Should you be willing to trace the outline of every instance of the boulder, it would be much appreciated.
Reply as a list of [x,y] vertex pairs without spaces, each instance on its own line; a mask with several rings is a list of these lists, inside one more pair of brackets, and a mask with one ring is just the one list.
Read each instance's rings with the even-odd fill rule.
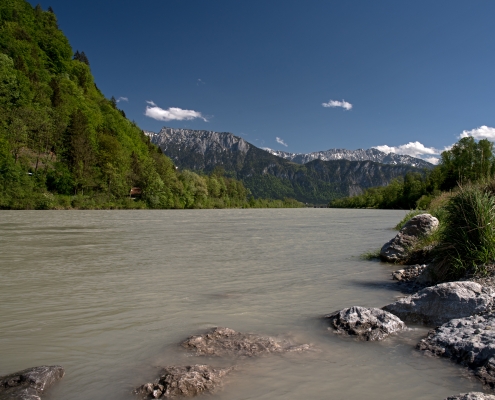
[[217,368],[207,365],[201,365],[198,364],[189,366],[172,366],[164,368],[160,378],[153,383],[147,383],[134,390],[134,394],[140,395],[142,399],[154,399],[181,396],[191,397],[197,395],[207,393],[211,393],[223,386],[223,377],[233,370],[235,367],[225,368]]
[[493,395],[485,394],[481,392],[468,392],[470,393],[465,393],[454,396],[450,396],[444,400],[495,400],[495,396]]
[[424,324],[434,326],[440,325],[452,319],[466,317],[483,312],[489,311],[493,305],[495,293],[492,289],[470,281],[461,281],[459,282],[448,282],[425,288],[414,294],[400,299],[394,303],[383,307],[383,310],[390,312],[406,322]]
[[418,264],[414,265],[406,266],[403,268],[392,272],[392,278],[400,282],[409,282],[417,279],[426,269],[428,265],[421,265]]
[[397,235],[383,246],[380,252],[380,256],[384,261],[396,263],[406,260],[409,255],[409,251],[414,245],[420,237],[430,234],[437,229],[439,223],[438,219],[427,213],[418,215],[407,221]]
[[310,346],[306,344],[301,345],[297,345],[286,339],[279,339],[252,334],[246,334],[238,332],[228,328],[220,328],[218,327],[207,333],[190,337],[181,344],[184,348],[195,352],[198,356],[238,356],[253,357],[265,354],[275,353],[292,352],[308,350]]
[[479,315],[464,318],[454,319],[429,332],[428,336],[420,341],[417,346],[418,349],[428,354],[436,356],[447,357],[473,370],[476,376],[485,384],[495,388],[495,314],[491,313],[483,316]]
[[61,366],[40,366],[23,370],[6,376],[0,377],[0,400],[14,400],[40,400],[39,396],[43,394],[45,390],[64,376],[65,372]]
[[357,306],[353,306],[325,316],[329,320],[331,325],[337,333],[351,336],[355,336],[359,339],[369,341],[382,340],[389,335],[395,332],[405,329],[405,324],[399,318],[392,314],[383,310],[376,308],[366,308]]

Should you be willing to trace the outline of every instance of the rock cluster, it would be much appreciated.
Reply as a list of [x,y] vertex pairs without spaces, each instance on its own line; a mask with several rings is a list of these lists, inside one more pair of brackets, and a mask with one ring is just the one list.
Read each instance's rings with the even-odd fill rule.
[[392,278],[400,282],[409,282],[418,278],[426,269],[428,265],[422,265],[416,264],[418,265],[414,265],[406,266],[403,268],[392,272]]
[[65,373],[64,369],[60,366],[41,366],[27,369],[6,376],[0,377],[0,400],[14,399],[19,400],[40,400],[40,395],[42,395],[46,389],[63,377]]
[[161,376],[153,383],[146,383],[135,390],[134,393],[140,395],[144,399],[154,399],[181,396],[189,397],[205,393],[211,393],[222,386],[222,378],[234,369],[232,368],[217,368],[207,365],[201,365],[198,364],[189,366],[171,366],[164,369]]
[[444,400],[495,400],[495,396],[493,395],[485,394],[481,392],[468,392],[470,393],[465,393],[454,396],[450,396]]
[[495,387],[495,314],[488,314],[484,316],[479,315],[466,318],[454,319],[431,331],[426,338],[422,340],[416,347],[420,350],[426,352],[432,355],[446,357],[471,368],[475,371],[475,375],[486,384]]
[[396,263],[404,261],[408,258],[409,251],[421,236],[429,235],[438,228],[439,220],[429,214],[420,214],[407,221],[406,223],[396,236],[383,246],[380,252],[380,256],[384,261]]
[[393,314],[377,308],[367,308],[355,306],[347,308],[325,316],[330,322],[331,326],[335,329],[337,333],[346,335],[355,336],[359,339],[369,341],[382,340],[392,333],[405,329],[405,323]]
[[286,339],[278,339],[271,337],[254,334],[244,334],[228,328],[220,328],[218,327],[207,333],[190,337],[180,345],[189,350],[194,351],[196,355],[203,356],[236,356],[253,357],[271,353],[280,353],[287,352],[304,351],[310,348],[309,344],[297,345]]
[[434,326],[443,324],[452,319],[465,317],[488,311],[493,306],[495,294],[491,288],[484,287],[477,283],[469,281],[459,282],[448,282],[425,288],[414,294],[401,299],[382,308],[407,322],[424,324]]

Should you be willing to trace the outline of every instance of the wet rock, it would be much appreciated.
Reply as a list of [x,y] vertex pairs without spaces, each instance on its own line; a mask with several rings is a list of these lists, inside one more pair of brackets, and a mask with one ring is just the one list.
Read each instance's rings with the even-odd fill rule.
[[205,356],[238,356],[253,357],[265,354],[301,351],[307,350],[311,347],[307,344],[297,345],[286,339],[279,339],[252,334],[246,334],[238,332],[228,328],[222,328],[218,327],[207,333],[190,337],[181,344],[184,348],[193,351],[198,355]]
[[428,354],[436,356],[447,357],[473,370],[476,376],[485,384],[495,388],[495,314],[491,313],[483,316],[479,315],[466,318],[454,319],[429,332],[428,336],[420,341],[417,346],[418,349]]
[[484,312],[490,309],[494,303],[495,292],[490,288],[484,287],[475,282],[465,281],[463,282],[448,282],[425,288],[414,294],[398,300],[396,302],[386,306],[383,309],[397,316],[405,322],[426,324],[427,325],[440,325],[452,319],[465,317]]
[[54,383],[62,378],[65,373],[64,369],[60,366],[39,366],[14,373],[6,376],[0,377],[0,400],[11,400],[15,399],[20,400],[39,400],[44,391]]
[[398,270],[392,272],[392,278],[400,282],[408,282],[417,279],[427,267],[426,265],[421,265],[417,264],[417,265],[406,266],[402,269]]
[[147,383],[134,390],[134,393],[140,395],[142,399],[152,399],[165,398],[179,396],[185,396],[190,397],[205,393],[212,393],[223,386],[223,377],[232,371],[235,367],[225,368],[217,368],[207,365],[201,365],[197,364],[189,366],[172,366],[164,368],[161,376],[153,383]]
[[324,316],[329,319],[331,325],[338,333],[352,336],[356,336],[360,339],[370,341],[381,340],[393,333],[402,330],[406,327],[403,321],[394,315],[378,308],[367,308],[355,306]]
[[383,246],[380,252],[380,256],[384,261],[396,263],[406,260],[409,255],[409,251],[416,243],[419,237],[431,234],[434,230],[438,229],[439,220],[429,214],[420,214],[409,220],[402,228],[397,235]]
[[450,396],[444,400],[495,400],[495,396],[493,395],[485,394],[481,392],[468,392],[470,393],[465,393],[454,396]]

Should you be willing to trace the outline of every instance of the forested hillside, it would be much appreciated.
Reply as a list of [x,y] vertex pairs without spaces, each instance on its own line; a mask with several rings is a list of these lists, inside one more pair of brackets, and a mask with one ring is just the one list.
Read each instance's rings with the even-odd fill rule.
[[406,174],[404,178],[394,179],[388,186],[370,188],[360,195],[352,197],[348,197],[331,201],[329,207],[359,208],[424,209],[428,208],[432,200],[443,192],[452,191],[460,186],[481,183],[493,182],[495,174],[495,157],[493,153],[493,143],[485,139],[477,141],[472,137],[463,137],[449,150],[442,152],[439,165],[423,174],[411,173]]
[[[44,12],[39,5],[33,8],[26,0],[1,0],[0,5],[0,191],[0,209],[74,208],[126,208],[131,207],[174,208],[250,206],[268,205],[267,202],[246,201],[249,193],[241,182],[216,174],[202,176],[188,171],[178,172],[172,161],[155,146],[136,124],[127,119],[123,111],[118,109],[115,99],[106,99],[94,82],[88,58],[83,51],[73,51],[67,39],[58,27],[56,16],[51,8]],[[134,196],[130,198],[132,187]]]

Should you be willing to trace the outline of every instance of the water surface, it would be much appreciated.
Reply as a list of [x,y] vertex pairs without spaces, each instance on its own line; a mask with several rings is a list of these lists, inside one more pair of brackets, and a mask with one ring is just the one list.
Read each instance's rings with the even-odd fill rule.
[[66,370],[66,377],[46,394],[48,400],[133,399],[131,389],[155,378],[161,365],[209,363],[219,366],[230,364],[233,360],[203,359],[186,354],[176,345],[188,336],[216,326],[225,326],[239,331],[273,335],[290,335],[302,343],[312,343],[319,351],[242,361],[238,372],[230,376],[223,391],[215,395],[217,400],[292,399],[443,399],[449,395],[481,389],[481,385],[468,376],[463,369],[448,361],[424,357],[413,348],[428,331],[418,326],[380,343],[364,343],[342,338],[326,330],[318,316],[353,305],[382,307],[402,294],[390,279],[390,265],[358,259],[361,253],[378,248],[396,233],[391,229],[405,214],[401,211],[317,209],[266,209],[260,210],[116,211],[2,211],[0,215],[0,317],[0,376],[41,364],[61,364]]

